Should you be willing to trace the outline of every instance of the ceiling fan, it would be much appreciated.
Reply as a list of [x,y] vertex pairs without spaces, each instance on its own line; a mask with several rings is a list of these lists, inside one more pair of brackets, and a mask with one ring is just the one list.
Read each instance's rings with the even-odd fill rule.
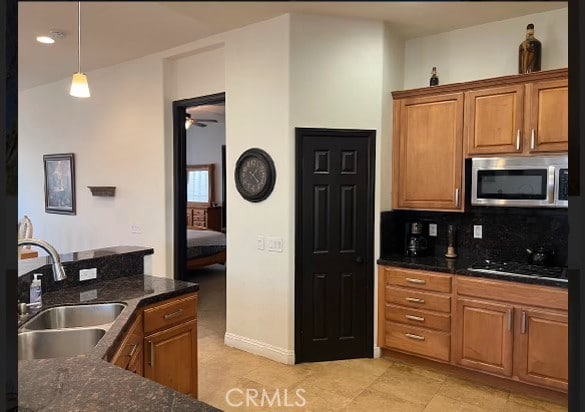
[[192,119],[190,114],[187,113],[186,116],[185,125],[185,129],[187,130],[193,125],[200,127],[207,127],[208,125],[204,123],[218,123],[218,121],[214,119]]

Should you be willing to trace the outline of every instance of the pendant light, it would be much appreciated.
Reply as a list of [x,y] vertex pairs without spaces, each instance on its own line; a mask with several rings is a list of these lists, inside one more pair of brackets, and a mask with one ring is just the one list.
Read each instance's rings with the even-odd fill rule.
[[80,1],[78,1],[78,68],[77,72],[73,75],[70,90],[70,95],[76,97],[82,98],[86,98],[90,97],[90,93],[86,75],[81,72],[81,21]]

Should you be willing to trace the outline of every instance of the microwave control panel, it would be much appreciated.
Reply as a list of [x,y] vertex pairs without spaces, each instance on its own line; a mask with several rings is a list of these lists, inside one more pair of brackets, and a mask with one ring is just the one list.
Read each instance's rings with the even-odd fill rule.
[[558,199],[561,200],[568,200],[568,170],[567,168],[563,168],[559,170],[559,186]]

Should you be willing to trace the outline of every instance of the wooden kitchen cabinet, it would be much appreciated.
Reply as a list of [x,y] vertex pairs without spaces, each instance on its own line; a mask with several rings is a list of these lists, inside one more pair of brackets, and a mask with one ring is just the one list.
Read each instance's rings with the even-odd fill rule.
[[163,385],[196,398],[198,389],[197,366],[197,294],[190,294],[148,306],[144,310],[144,376]]
[[527,308],[522,307],[518,311],[515,339],[515,369],[520,380],[566,391],[568,387],[568,318],[566,313]]
[[140,312],[130,327],[128,331],[122,340],[122,342],[112,358],[111,362],[116,365],[139,375],[143,377],[143,370],[142,366],[143,362],[143,330],[142,313]]
[[402,99],[395,103],[394,116],[394,193],[393,200],[395,209],[407,209],[449,211],[463,211],[463,188],[462,181],[463,159],[463,93],[452,93],[443,95]]
[[380,266],[378,274],[378,345],[382,348],[485,373],[516,381],[564,392],[568,389],[568,297],[567,290],[560,288],[410,269],[386,266]]
[[195,320],[191,320],[145,337],[146,352],[144,372],[146,377],[163,385],[185,394],[197,397],[197,333]]
[[509,304],[499,303],[473,299],[457,298],[456,328],[454,332],[456,336],[455,362],[463,366],[511,377],[513,366],[513,306]]
[[530,140],[529,145],[529,153],[564,152],[568,151],[568,79],[536,82],[527,85],[527,100],[526,109],[527,122],[526,133]]
[[470,91],[465,93],[465,140],[467,144],[467,155],[493,154],[520,153],[523,147],[522,140],[524,133],[524,84]]

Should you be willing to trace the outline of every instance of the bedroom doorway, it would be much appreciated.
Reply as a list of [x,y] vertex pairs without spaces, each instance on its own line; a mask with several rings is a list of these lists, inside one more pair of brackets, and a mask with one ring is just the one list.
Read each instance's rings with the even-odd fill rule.
[[173,127],[174,131],[173,154],[175,175],[174,184],[174,279],[187,280],[192,278],[193,272],[216,265],[222,265],[219,269],[223,270],[225,275],[225,242],[226,230],[225,209],[227,205],[225,200],[225,93],[211,95],[177,101],[173,102]]

